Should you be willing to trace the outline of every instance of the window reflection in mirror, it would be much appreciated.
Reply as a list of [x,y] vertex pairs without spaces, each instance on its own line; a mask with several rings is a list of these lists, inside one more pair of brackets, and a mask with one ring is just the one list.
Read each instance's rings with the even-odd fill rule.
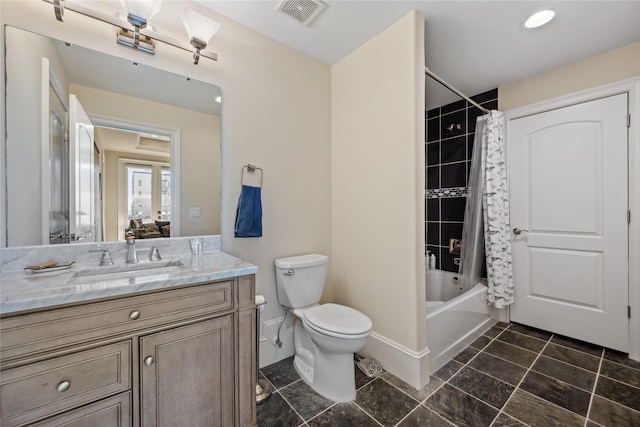
[[[141,219],[148,224],[158,221],[170,236],[220,234],[220,104],[213,100],[221,95],[218,87],[36,34],[7,26],[5,30],[6,56],[6,162],[1,168],[6,180],[6,214],[1,218],[7,241],[0,246],[20,246],[84,241],[123,240],[123,227],[130,227],[132,219]],[[171,165],[155,179],[144,218],[136,218],[126,212],[132,208],[120,190],[118,164],[124,160]],[[72,96],[76,97],[78,108],[86,112],[87,123],[76,113]],[[73,133],[79,129],[87,130],[76,140]]]

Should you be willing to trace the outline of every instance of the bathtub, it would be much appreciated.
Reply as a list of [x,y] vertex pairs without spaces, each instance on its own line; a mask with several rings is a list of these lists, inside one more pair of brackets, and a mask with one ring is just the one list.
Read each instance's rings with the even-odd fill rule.
[[457,282],[457,274],[439,270],[426,270],[426,315],[427,343],[430,353],[429,369],[431,374],[446,363],[454,356],[497,322],[492,316],[492,307],[487,304],[487,288],[484,280],[477,284],[471,289],[465,292]]

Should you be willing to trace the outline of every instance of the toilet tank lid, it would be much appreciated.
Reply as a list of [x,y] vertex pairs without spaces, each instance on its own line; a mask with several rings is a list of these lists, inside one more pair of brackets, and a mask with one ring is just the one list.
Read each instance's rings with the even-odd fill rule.
[[317,254],[309,254],[305,255],[301,255],[283,258],[279,258],[275,260],[275,266],[279,268],[298,268],[315,266],[324,264],[328,262],[328,257],[323,255]]

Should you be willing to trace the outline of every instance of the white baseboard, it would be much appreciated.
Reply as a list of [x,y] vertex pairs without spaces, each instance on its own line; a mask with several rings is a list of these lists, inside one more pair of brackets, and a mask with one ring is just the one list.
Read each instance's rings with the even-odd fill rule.
[[[429,364],[430,354],[428,348],[418,352],[413,351],[383,336],[373,332],[370,336],[365,346],[358,353],[366,357],[371,357],[377,360],[384,369],[418,390],[424,387],[429,381]],[[288,324],[283,327],[280,334],[281,348],[276,343],[278,330],[284,318],[280,317],[263,322],[263,334],[260,339],[259,367],[264,367],[294,355],[293,333],[294,329],[292,324]]]
[[504,308],[500,309],[494,308],[496,307],[491,306],[490,309],[491,317],[495,319],[499,322],[508,323],[510,322],[510,307],[508,306]]
[[384,369],[418,390],[423,388],[429,381],[429,358],[430,355],[428,347],[419,352],[413,351],[383,336],[373,332],[370,336],[364,348],[358,353],[366,357],[371,357],[377,360],[381,364]]

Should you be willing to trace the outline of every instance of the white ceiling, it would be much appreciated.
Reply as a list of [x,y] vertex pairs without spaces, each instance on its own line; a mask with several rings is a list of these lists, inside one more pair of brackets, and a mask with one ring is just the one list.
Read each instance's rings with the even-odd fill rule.
[[[236,1],[196,0],[201,4],[230,18],[327,64],[334,64],[412,10],[417,10],[425,19],[425,65],[442,78],[469,96],[480,93],[517,80],[640,40],[640,0],[616,1],[611,0],[591,1],[452,1],[323,1],[327,6],[309,26],[305,27],[274,11],[280,0]],[[534,30],[523,30],[522,23],[530,13],[548,7],[556,10],[556,18],[547,26]],[[427,78],[427,109],[454,101],[459,98]],[[211,47],[215,52],[215,37]]]

